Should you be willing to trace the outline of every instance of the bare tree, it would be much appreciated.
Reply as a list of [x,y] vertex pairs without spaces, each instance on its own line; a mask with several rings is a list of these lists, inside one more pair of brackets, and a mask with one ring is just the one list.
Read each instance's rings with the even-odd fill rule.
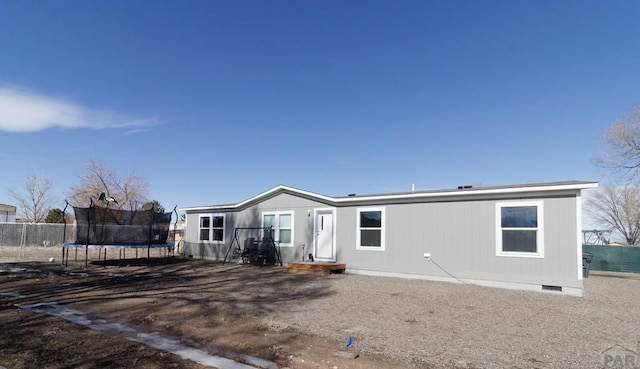
[[39,175],[34,172],[26,174],[24,192],[19,192],[15,190],[9,190],[9,194],[18,204],[20,217],[29,222],[38,223],[43,221],[47,215],[55,200],[51,195],[51,191],[53,184],[49,178]]
[[597,165],[611,170],[616,174],[621,175],[621,179],[635,179],[640,173],[640,104],[633,107],[633,113],[613,125],[603,134],[602,139],[604,147],[600,154],[594,160]]
[[103,163],[95,160],[90,160],[85,167],[85,172],[81,179],[81,184],[77,187],[72,187],[69,197],[69,202],[76,206],[88,206],[92,200],[99,205],[97,201],[103,192],[107,197],[117,200],[115,202],[111,202],[110,207],[133,210],[147,202],[147,193],[149,188],[149,184],[146,179],[133,172],[123,176],[112,170],[105,167]]
[[624,238],[627,245],[638,245],[640,238],[640,185],[635,184],[627,186],[620,186],[606,185],[595,190],[585,202],[585,210],[591,214],[596,222],[605,227],[618,231]]

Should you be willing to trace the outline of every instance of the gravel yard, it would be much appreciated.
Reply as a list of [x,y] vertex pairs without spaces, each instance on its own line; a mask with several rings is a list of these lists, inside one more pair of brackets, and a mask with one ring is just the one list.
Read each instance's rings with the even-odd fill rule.
[[[609,348],[636,351],[640,341],[640,279],[636,276],[592,276],[585,280],[584,298],[548,294],[502,290],[463,284],[343,274],[326,276],[287,275],[278,268],[260,268],[190,260],[184,260],[180,266],[159,264],[149,267],[90,267],[89,274],[98,281],[116,272],[128,283],[118,287],[112,279],[99,289],[101,294],[121,303],[126,299],[152,299],[158,308],[163,304],[174,307],[179,302],[206,305],[208,309],[223,310],[238,316],[258,318],[261,325],[276,333],[293,331],[335,342],[335,350],[339,350],[350,333],[363,357],[383,357],[398,360],[406,367],[505,368],[598,368],[613,357]],[[73,286],[74,279],[62,277],[56,283],[69,287],[67,292],[48,288],[50,298],[65,296],[67,300],[88,308],[106,302],[106,297],[101,300],[80,298],[80,293],[91,293]],[[291,360],[287,363],[290,368],[332,368],[338,366],[304,366],[301,360]],[[0,292],[27,288],[16,279],[15,284],[5,281]],[[175,317],[184,327],[181,333],[197,321],[175,313]],[[165,278],[142,285],[145,275],[161,273]],[[48,260],[49,255],[31,256],[33,252],[22,259]],[[0,261],[11,261],[5,250],[0,250]],[[46,251],[57,257],[60,251],[50,248]],[[304,357],[290,348],[292,357]],[[122,311],[112,313],[126,319]],[[69,298],[71,291],[77,295]]]
[[409,362],[489,368],[594,368],[604,363],[604,351],[616,344],[634,351],[640,339],[640,280],[595,276],[585,279],[585,297],[580,298],[538,293],[508,291],[468,285],[390,278],[349,275],[332,275],[329,279],[316,281],[319,287],[333,292],[320,299],[310,300],[287,306],[276,315],[277,319],[298,329],[336,338],[344,337],[347,332],[352,332],[363,349],[386,354]]

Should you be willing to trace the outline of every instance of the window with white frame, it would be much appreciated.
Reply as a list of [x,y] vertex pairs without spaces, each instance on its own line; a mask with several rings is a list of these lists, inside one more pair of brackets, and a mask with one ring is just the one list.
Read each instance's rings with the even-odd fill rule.
[[383,251],[385,248],[385,208],[359,208],[357,211],[357,249],[362,250],[378,250]]
[[263,228],[268,228],[272,227],[273,233],[274,241],[278,242],[280,246],[293,246],[294,228],[294,211],[282,211],[280,212],[267,212],[263,213]]
[[496,204],[496,237],[497,241],[496,252],[498,256],[544,257],[544,238],[543,205],[542,201],[514,201],[512,202],[501,202]]
[[224,221],[225,219],[224,214],[209,214],[205,215],[201,215],[199,222],[199,241],[224,242]]

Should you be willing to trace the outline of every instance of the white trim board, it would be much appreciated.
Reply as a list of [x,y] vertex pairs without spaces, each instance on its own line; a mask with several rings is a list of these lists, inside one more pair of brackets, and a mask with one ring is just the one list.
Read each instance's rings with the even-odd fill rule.
[[288,192],[320,201],[329,204],[356,204],[361,202],[374,201],[388,201],[408,199],[427,199],[443,197],[455,197],[475,195],[489,195],[512,194],[535,192],[560,191],[573,190],[577,191],[586,189],[599,187],[597,182],[576,182],[562,182],[506,186],[484,187],[450,190],[416,191],[417,192],[380,194],[342,197],[332,197],[283,185],[277,186],[236,204],[201,206],[181,208],[180,211],[228,210],[238,209],[264,198],[280,192]]

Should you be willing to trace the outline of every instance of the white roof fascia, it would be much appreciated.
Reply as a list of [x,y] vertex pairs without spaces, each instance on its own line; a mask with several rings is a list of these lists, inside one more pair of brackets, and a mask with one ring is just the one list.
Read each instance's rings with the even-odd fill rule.
[[280,191],[288,191],[331,202],[335,202],[337,199],[335,198],[295,188],[282,185],[280,185],[273,188],[263,192],[239,203],[226,205],[218,205],[208,206],[192,207],[180,209],[182,211],[193,211],[202,210],[219,209],[221,210],[226,209],[230,210],[240,208],[247,204],[257,200],[261,198]]
[[338,199],[335,198],[295,188],[282,185],[278,186],[264,192],[244,201],[233,206],[236,207],[241,207],[248,203],[252,202],[260,198],[282,190],[289,191],[296,193],[314,198],[320,199],[326,201],[334,202]]
[[376,200],[388,200],[430,198],[459,196],[480,195],[505,194],[512,194],[532,192],[558,191],[571,190],[579,190],[599,187],[597,182],[581,182],[575,183],[543,184],[532,186],[521,185],[523,186],[469,189],[443,191],[423,192],[419,192],[395,194],[387,194],[369,195],[353,197],[333,197],[322,195],[316,193],[282,185],[277,186],[241,202],[236,204],[206,206],[183,208],[179,210],[183,211],[216,210],[233,210],[244,206],[261,198],[280,191],[288,191],[327,202],[340,203],[353,203]]
[[378,195],[365,196],[354,198],[338,198],[333,201],[339,202],[354,202],[359,201],[382,200],[408,199],[415,198],[428,198],[454,196],[479,195],[502,194],[507,194],[533,192],[572,190],[579,190],[598,187],[597,181],[590,183],[577,183],[557,185],[552,184],[548,185],[530,186],[521,186],[509,188],[503,188],[470,189],[430,192],[420,192],[400,194]]

